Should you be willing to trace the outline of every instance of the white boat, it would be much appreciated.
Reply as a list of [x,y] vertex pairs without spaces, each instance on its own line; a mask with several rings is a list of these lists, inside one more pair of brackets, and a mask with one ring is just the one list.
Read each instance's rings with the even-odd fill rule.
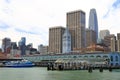
[[30,61],[26,60],[22,59],[24,60],[16,61],[7,61],[4,66],[7,67],[32,67],[36,65]]

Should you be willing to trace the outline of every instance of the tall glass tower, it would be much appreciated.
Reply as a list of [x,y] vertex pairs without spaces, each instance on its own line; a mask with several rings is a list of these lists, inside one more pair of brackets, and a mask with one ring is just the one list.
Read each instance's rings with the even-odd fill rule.
[[89,28],[90,30],[94,30],[96,33],[96,41],[98,38],[98,23],[97,16],[96,9],[92,8],[94,9],[90,9],[89,18]]
[[26,53],[25,54],[26,48],[26,38],[24,37],[23,36],[19,42],[19,46],[21,51],[21,55],[25,55]]

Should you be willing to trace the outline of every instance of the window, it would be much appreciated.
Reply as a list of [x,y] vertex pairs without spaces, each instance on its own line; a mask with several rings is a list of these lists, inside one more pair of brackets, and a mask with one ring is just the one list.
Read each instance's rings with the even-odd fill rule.
[[73,58],[77,58],[77,56],[73,56]]
[[84,58],[88,58],[88,56],[84,56]]
[[111,61],[113,61],[113,56],[111,56]]
[[89,57],[94,58],[94,56],[92,55]]
[[115,59],[115,61],[118,61],[118,56],[116,56]]
[[83,13],[81,13],[81,23],[84,24],[85,24],[85,14]]
[[66,39],[66,36],[63,37]]
[[113,66],[113,63],[111,63],[111,66]]
[[118,66],[118,63],[116,63],[116,66]]
[[99,55],[97,55],[96,58],[101,58],[101,56]]
[[103,58],[108,58],[108,56],[106,55],[104,55]]

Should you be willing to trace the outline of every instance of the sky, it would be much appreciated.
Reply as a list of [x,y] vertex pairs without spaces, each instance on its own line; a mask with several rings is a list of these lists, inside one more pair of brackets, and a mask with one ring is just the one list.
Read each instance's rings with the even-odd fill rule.
[[33,47],[37,48],[40,44],[46,45],[50,44],[48,43],[49,35],[49,28],[52,27],[57,26],[61,26],[66,27],[66,13],[70,11],[79,10],[81,10],[85,12],[86,14],[86,27],[87,29],[88,25],[89,12],[91,8],[95,8],[97,13],[99,31],[102,30],[107,29],[109,30],[111,34],[115,34],[120,33],[120,0],[0,0],[0,47],[2,42],[1,40],[6,37],[11,38],[11,41],[19,43],[18,42],[20,41],[21,37],[26,37],[26,44],[33,43]]

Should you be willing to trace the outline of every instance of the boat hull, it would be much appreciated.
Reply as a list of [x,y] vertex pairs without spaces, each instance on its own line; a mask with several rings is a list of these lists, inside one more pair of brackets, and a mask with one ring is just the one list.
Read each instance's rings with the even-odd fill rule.
[[36,65],[33,64],[31,65],[6,65],[3,67],[12,67],[16,68],[19,67],[17,68],[24,67],[34,67]]

